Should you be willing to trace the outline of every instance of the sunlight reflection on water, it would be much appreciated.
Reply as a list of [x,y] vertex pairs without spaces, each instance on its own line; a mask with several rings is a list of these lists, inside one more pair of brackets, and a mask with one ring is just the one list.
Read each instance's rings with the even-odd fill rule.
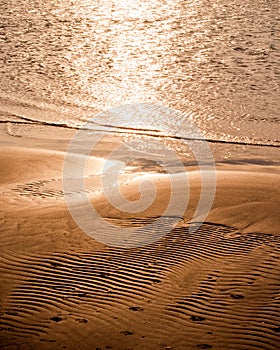
[[[157,0],[143,1],[114,0],[86,1],[53,0],[48,2],[38,0],[31,3],[3,0],[0,5],[2,15],[0,33],[0,65],[2,82],[0,92],[2,114],[7,112],[39,120],[78,125],[104,110],[127,103],[150,102],[177,109],[198,126],[210,138],[226,140],[247,140],[271,143],[279,142],[279,113],[280,49],[279,45],[280,33],[279,2],[261,0],[246,3],[236,0],[230,3],[220,0],[212,2],[200,0],[192,1],[161,1]],[[163,121],[160,129],[171,133],[179,127],[184,128],[182,120],[174,119]],[[158,122],[150,117],[148,128],[159,128]],[[104,124],[108,123],[122,126],[121,120],[104,120]],[[138,127],[131,115],[131,127]]]

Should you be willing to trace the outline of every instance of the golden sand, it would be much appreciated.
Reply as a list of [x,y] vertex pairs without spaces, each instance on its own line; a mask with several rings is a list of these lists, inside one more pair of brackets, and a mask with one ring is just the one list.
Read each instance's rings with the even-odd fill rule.
[[[217,165],[217,187],[213,207],[201,227],[191,234],[188,229],[200,196],[201,180],[199,171],[187,168],[190,184],[190,196],[185,214],[176,228],[160,240],[143,247],[129,249],[106,246],[90,237],[79,228],[71,216],[64,200],[62,186],[63,162],[68,139],[46,141],[34,135],[17,138],[2,134],[1,165],[1,297],[1,343],[5,349],[160,349],[276,349],[279,344],[280,319],[279,314],[280,239],[279,168],[248,165]],[[102,192],[90,191],[91,182],[88,183],[90,201],[104,218],[115,225],[126,226],[145,225],[164,212],[170,193],[170,180],[166,174],[151,174],[147,168],[145,174],[134,174],[127,177],[119,188],[127,200],[139,199],[139,185],[144,176],[154,182],[157,190],[157,196],[152,206],[136,214],[119,211],[110,205]],[[91,159],[88,165],[91,171],[98,172],[102,167],[107,144],[100,148],[100,157]],[[185,186],[179,181],[176,194],[179,202]]]

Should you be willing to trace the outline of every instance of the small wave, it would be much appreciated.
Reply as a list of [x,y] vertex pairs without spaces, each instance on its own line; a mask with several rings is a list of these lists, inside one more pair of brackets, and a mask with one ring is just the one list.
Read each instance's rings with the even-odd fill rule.
[[275,140],[270,143],[266,143],[253,140],[225,140],[217,138],[199,137],[186,137],[165,133],[162,131],[154,129],[137,128],[133,128],[122,126],[116,126],[108,124],[103,124],[91,122],[91,124],[72,125],[65,123],[52,122],[39,120],[34,120],[34,119],[21,116],[16,116],[20,119],[16,121],[7,119],[0,120],[0,124],[5,124],[9,123],[13,124],[32,125],[43,125],[61,128],[76,130],[84,129],[85,131],[94,132],[108,132],[112,134],[123,134],[127,136],[130,135],[144,136],[156,138],[167,139],[173,141],[204,141],[215,144],[226,144],[231,145],[252,146],[265,147],[276,148],[280,148],[280,141]]

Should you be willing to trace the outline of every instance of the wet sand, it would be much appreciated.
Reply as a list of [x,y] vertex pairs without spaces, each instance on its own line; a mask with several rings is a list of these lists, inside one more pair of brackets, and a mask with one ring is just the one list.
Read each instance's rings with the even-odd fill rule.
[[[144,247],[129,249],[107,246],[91,238],[78,227],[71,216],[64,201],[62,185],[63,160],[71,132],[66,136],[62,132],[47,141],[38,134],[7,133],[2,130],[0,163],[1,167],[1,342],[3,349],[170,349],[277,349],[280,341],[279,293],[280,275],[280,247],[279,170],[278,166],[217,164],[217,188],[213,207],[205,221],[196,232],[190,233],[188,228],[200,195],[200,174],[196,168],[187,169],[190,183],[190,199],[184,216],[176,227],[165,237]],[[89,182],[89,196],[93,204],[102,216],[117,225],[130,227],[147,224],[162,214],[168,201],[168,177],[164,174],[150,174],[146,168],[146,175],[155,181],[158,192],[154,205],[136,215],[121,213],[111,206],[102,193],[91,192]],[[127,199],[135,199],[139,195],[138,186],[143,174],[133,173],[120,188]],[[110,146],[102,144],[97,158],[92,158],[91,171],[97,171],[102,165]]]

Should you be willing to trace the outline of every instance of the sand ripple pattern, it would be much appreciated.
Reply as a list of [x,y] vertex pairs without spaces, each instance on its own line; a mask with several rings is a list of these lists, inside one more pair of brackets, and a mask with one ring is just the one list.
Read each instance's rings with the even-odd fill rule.
[[[203,224],[195,233],[189,234],[187,224],[183,222],[165,237],[149,246],[129,250],[109,247],[91,251],[56,252],[42,256],[30,256],[13,253],[5,254],[0,258],[7,281],[16,285],[3,304],[1,312],[1,327],[4,343],[9,349],[10,339],[14,339],[15,344],[38,344],[44,348],[63,349],[63,339],[70,338],[74,350],[79,343],[82,349],[212,349],[265,349],[274,350],[278,348],[280,339],[280,264],[280,238],[272,235],[257,233],[242,235],[233,228],[207,223]],[[144,224],[143,220],[132,219],[121,224]]]
[[[62,180],[54,178],[53,179],[43,180],[38,180],[34,181],[16,185],[15,187],[11,188],[12,191],[20,196],[27,197],[34,199],[34,198],[47,199],[60,200],[64,198],[65,193],[62,189]],[[77,197],[85,192],[89,194],[93,194],[97,192],[97,190],[90,188],[86,188],[79,191],[72,191],[71,193],[67,193],[68,196],[73,196]],[[95,176],[91,176],[92,179]]]

